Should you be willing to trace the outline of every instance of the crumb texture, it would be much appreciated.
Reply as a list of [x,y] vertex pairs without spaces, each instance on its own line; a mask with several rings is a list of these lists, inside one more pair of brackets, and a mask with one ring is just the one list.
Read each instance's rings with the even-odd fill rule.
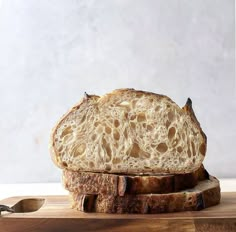
[[86,95],[82,101],[68,112],[55,127],[52,133],[51,144],[51,153],[54,161],[59,167],[77,171],[88,171],[135,174],[144,173],[185,173],[192,172],[199,168],[204,158],[206,150],[206,138],[199,125],[193,118],[191,113],[181,108],[169,98],[162,95],[130,89],[120,89],[100,97],[93,95]]

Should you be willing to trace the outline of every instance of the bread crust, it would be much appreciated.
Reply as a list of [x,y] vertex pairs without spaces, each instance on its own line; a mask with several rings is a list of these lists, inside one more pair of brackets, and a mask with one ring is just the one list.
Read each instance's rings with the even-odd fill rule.
[[142,214],[165,213],[185,211],[194,211],[201,210],[214,205],[219,204],[221,198],[219,181],[214,177],[211,176],[209,180],[200,181],[198,185],[191,189],[187,189],[179,192],[174,193],[162,194],[138,194],[134,195],[130,194],[127,194],[123,196],[105,195],[99,195],[79,194],[75,192],[71,192],[72,203],[72,207],[80,211],[87,212],[112,213],[131,213]]
[[[131,89],[118,89],[101,97],[88,94],[66,114],[62,118],[56,125],[52,131],[50,141],[50,151],[53,162],[60,168],[75,171],[117,173],[129,174],[166,173],[173,174],[190,173],[196,171],[202,163],[206,152],[206,137],[199,124],[189,101],[182,109],[175,104],[169,97],[163,95]],[[166,129],[163,128],[164,124],[159,122],[155,123],[156,114],[166,121]],[[96,128],[90,119],[96,117],[100,120]],[[67,128],[65,126],[77,128],[69,133],[64,133]],[[156,124],[155,133],[150,133],[149,127],[155,127]],[[130,102],[139,102],[131,109],[129,108],[131,104]],[[107,127],[111,120],[114,124],[113,128]],[[83,128],[81,123],[86,115],[86,121]],[[120,128],[116,128],[115,122],[119,124],[123,123]],[[93,135],[100,138],[93,142]],[[158,130],[162,136],[163,139],[158,137]],[[76,122],[72,126],[68,126],[72,121]],[[111,115],[117,111],[119,116]],[[122,114],[122,120],[116,122]],[[136,118],[133,124],[132,119],[134,115]],[[107,132],[105,131],[112,128],[112,132]],[[74,142],[67,142],[68,138]],[[151,120],[151,126],[147,125]],[[179,131],[175,128],[180,127]],[[78,155],[81,151],[84,153]],[[110,113],[108,109],[112,109]],[[141,128],[142,124],[145,128]],[[133,116],[130,114],[134,112]]]
[[169,175],[145,175],[145,176],[109,174],[100,173],[84,172],[78,172],[66,170],[63,171],[63,184],[66,189],[71,192],[76,192],[79,194],[99,194],[106,195],[123,196],[126,194],[134,194],[167,193],[176,192],[188,188],[192,188],[197,185],[198,181],[209,179],[209,175],[202,165],[198,170],[192,173],[185,174]]
[[185,105],[182,109],[187,112],[190,116],[192,120],[196,125],[199,129],[201,134],[204,139],[203,147],[200,149],[204,149],[203,150],[202,154],[204,155],[206,154],[207,144],[207,137],[205,133],[204,133],[196,116],[192,106],[192,100],[189,98],[188,98]]

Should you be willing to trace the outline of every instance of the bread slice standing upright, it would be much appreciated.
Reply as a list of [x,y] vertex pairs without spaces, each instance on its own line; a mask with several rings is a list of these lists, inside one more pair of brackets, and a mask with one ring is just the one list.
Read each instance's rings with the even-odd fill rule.
[[199,124],[192,109],[192,104],[189,98],[185,106],[181,108],[169,98],[163,95],[131,89],[119,89],[100,97],[95,95],[87,95],[64,116],[55,127],[52,133],[50,146],[52,159],[60,168],[76,171],[83,171],[132,174],[165,173],[173,174],[194,172],[200,167],[204,158],[206,151],[206,137]]

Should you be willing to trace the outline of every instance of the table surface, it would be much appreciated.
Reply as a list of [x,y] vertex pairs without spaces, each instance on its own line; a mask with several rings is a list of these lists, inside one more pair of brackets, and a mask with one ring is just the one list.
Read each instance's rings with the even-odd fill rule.
[[[17,184],[0,184],[0,200],[4,199],[5,198],[16,196],[22,196],[29,195],[27,196],[48,195],[67,195],[68,193],[63,187],[61,183],[21,183]],[[233,179],[220,179],[221,191],[224,192],[236,192],[236,178],[231,178]]]

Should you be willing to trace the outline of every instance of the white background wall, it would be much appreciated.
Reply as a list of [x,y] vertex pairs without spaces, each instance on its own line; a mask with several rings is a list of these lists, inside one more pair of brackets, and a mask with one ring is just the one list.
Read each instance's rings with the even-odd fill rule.
[[20,0],[0,0],[0,160],[0,183],[29,182],[45,182],[60,181],[61,172],[51,161],[48,149],[49,132],[60,116],[83,96],[83,92],[103,94],[117,88],[132,87],[168,95],[182,107],[187,98],[191,96],[196,114],[208,138],[208,151],[204,163],[209,172],[219,177],[236,177],[236,105],[235,50],[234,0],[111,0]]

